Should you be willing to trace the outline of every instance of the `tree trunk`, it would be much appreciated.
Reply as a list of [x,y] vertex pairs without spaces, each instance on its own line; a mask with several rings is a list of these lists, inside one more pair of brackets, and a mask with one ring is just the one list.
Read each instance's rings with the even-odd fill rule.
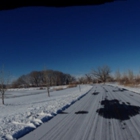
[[81,88],[79,84],[79,90],[81,93]]
[[50,97],[50,94],[49,87],[47,87],[48,97]]
[[2,103],[4,106],[4,94],[2,94]]

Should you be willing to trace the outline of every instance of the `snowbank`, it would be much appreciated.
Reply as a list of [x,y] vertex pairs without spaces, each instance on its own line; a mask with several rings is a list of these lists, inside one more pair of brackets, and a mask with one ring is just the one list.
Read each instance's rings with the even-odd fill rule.
[[120,85],[116,83],[107,83],[107,85],[111,85],[112,86],[121,88],[126,89],[133,92],[140,94],[140,88],[138,87],[128,87],[121,85]]
[[[8,98],[5,99],[5,105],[0,105],[0,140],[11,140],[19,138],[26,134],[35,129],[43,123],[47,121],[53,117],[59,112],[67,108],[68,107],[80,98],[84,96],[92,87],[93,86],[87,85],[81,85],[81,92],[79,91],[79,87],[71,88],[59,91],[55,91],[51,92],[51,97],[47,97],[47,95],[46,90],[38,90],[34,89],[30,90],[24,90],[20,91],[16,90],[11,91],[7,91],[6,94],[9,95]],[[13,96],[19,94],[21,96]],[[30,94],[32,93],[37,93],[35,94]]]

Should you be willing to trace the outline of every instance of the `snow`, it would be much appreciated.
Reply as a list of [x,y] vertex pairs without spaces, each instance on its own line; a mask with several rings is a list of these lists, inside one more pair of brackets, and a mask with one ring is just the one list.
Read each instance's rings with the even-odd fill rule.
[[109,85],[120,88],[121,89],[125,89],[136,93],[140,94],[140,87],[130,87],[118,84],[119,83],[107,83],[107,85]]
[[122,88],[117,87],[117,85],[111,86],[104,84],[94,84],[92,89],[82,98],[64,111],[60,113],[52,119],[46,123],[45,123],[36,129],[32,132],[19,139],[20,140],[94,140],[140,140],[140,95]]
[[46,89],[41,90],[38,88],[32,88],[26,89],[28,88],[16,89],[11,89],[6,92],[5,101],[5,105],[0,104],[0,140],[12,140],[17,139],[35,129],[39,126],[53,117],[59,112],[65,109],[87,93],[92,87],[91,85],[81,85],[81,92],[79,91],[79,87],[69,88],[67,90],[65,85],[63,88],[65,90],[60,90],[58,91],[52,90],[57,87],[52,87],[51,90],[51,94],[50,92],[51,97],[48,97],[47,94]]
[[13,140],[13,137],[10,135],[8,134],[4,137],[8,140]]

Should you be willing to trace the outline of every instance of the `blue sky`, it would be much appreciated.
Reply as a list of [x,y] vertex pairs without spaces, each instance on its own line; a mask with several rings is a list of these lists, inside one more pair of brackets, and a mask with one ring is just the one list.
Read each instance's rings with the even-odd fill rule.
[[109,65],[113,71],[119,69],[122,71],[129,69],[131,69],[137,72],[140,70],[140,11],[139,4],[140,6],[140,1],[126,0],[128,1],[122,1],[95,6],[81,6],[61,8],[36,7],[20,8],[12,10],[0,11],[0,66],[4,65],[5,69],[11,72],[12,75],[16,77],[26,74],[34,70],[42,70],[45,66],[50,69],[58,70],[75,75],[81,75],[90,72],[92,68],[104,65]]

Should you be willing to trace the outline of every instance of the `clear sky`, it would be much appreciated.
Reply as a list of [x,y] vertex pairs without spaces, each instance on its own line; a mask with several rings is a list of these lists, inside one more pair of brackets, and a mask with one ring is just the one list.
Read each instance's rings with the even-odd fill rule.
[[16,77],[29,73],[34,70],[42,70],[45,66],[50,69],[59,70],[65,73],[69,73],[73,75],[81,75],[90,72],[92,68],[104,65],[109,65],[113,71],[119,69],[123,71],[128,69],[132,69],[139,72],[140,68],[140,1],[136,0],[128,0],[126,1],[122,1],[110,3],[105,4],[96,6],[85,6],[73,7],[59,8],[37,7],[20,8],[12,10],[0,11],[0,66],[4,65],[5,69],[11,72],[12,75]]

